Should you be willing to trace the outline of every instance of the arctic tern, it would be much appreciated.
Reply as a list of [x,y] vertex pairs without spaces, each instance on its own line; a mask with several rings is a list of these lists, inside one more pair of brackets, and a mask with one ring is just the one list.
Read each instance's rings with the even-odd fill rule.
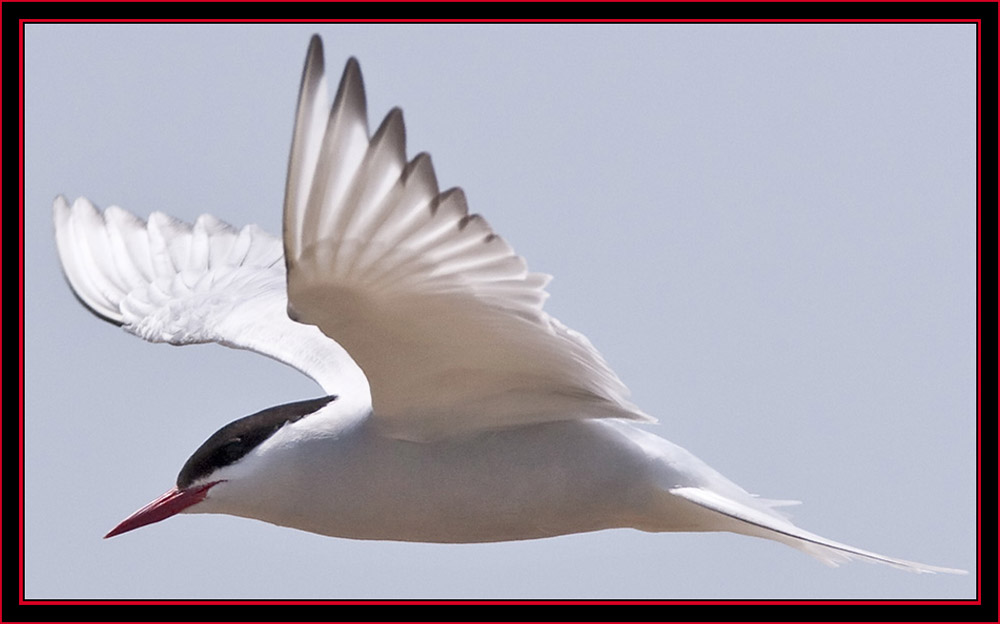
[[95,314],[148,341],[179,345],[210,342],[261,353],[298,369],[319,383],[325,396],[266,409],[223,426],[189,457],[171,490],[119,523],[106,538],[183,513],[223,513],[342,538],[439,542],[487,542],[536,538],[622,527],[651,531],[727,531],[782,542],[832,565],[855,558],[913,571],[959,573],[964,571],[896,559],[836,542],[798,528],[777,509],[783,503],[753,496],[684,449],[635,425],[654,421],[628,400],[628,391],[587,339],[543,311],[549,276],[533,272],[481,216],[469,213],[461,189],[439,191],[429,155],[422,153],[407,161],[402,112],[393,108],[373,135],[369,135],[364,88],[357,60],[348,60],[331,107],[328,96],[321,40],[313,36],[305,61],[288,168],[281,239],[251,225],[238,229],[208,214],[189,224],[155,212],[145,221],[114,205],[101,212],[87,200],[58,197],[53,205],[57,245],[65,276],[79,300]]

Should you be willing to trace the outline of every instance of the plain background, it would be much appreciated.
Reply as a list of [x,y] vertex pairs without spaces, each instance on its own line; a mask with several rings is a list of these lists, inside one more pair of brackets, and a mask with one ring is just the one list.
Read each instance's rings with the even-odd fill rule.
[[[25,378],[25,596],[33,598],[974,598],[976,590],[976,46],[974,25],[30,25],[25,28],[24,374]],[[170,487],[186,457],[219,426],[264,407],[320,395],[310,379],[264,357],[211,345],[176,348],[145,343],[86,312],[61,276],[52,233],[51,202],[57,193],[124,207],[144,217],[156,209],[190,221],[205,211],[237,225],[256,223],[277,234],[296,96],[308,37],[322,33],[333,85],[349,55],[359,58],[366,79],[371,130],[394,104],[405,110],[409,154],[431,152],[442,189],[456,185],[535,270],[555,275],[547,311],[590,338],[629,387],[635,403],[661,420],[654,431],[686,447],[751,492],[805,502],[789,511],[803,528],[879,553],[970,570],[969,576],[917,575],[860,562],[833,569],[781,544],[724,534],[650,534],[625,529],[512,544],[446,545],[336,540],[228,516],[182,516],[106,541],[101,538],[117,522]]]

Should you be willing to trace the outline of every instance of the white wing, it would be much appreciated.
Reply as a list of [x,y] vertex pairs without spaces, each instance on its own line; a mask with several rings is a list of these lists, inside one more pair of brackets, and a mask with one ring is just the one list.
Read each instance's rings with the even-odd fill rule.
[[395,435],[416,439],[477,429],[566,419],[612,417],[651,421],[626,399],[628,391],[585,337],[565,327],[542,310],[548,276],[529,272],[523,259],[477,215],[468,215],[463,193],[457,189],[439,193],[429,156],[422,153],[407,163],[402,112],[394,108],[369,140],[364,89],[357,61],[348,60],[331,110],[328,99],[320,38],[313,36],[306,59],[289,166],[284,215],[284,245],[288,273],[289,315],[302,322],[314,324],[342,345],[363,369],[371,387],[375,419]]
[[344,350],[314,327],[297,323],[288,318],[284,263],[281,242],[252,224],[239,230],[207,214],[191,225],[154,212],[147,222],[114,205],[101,213],[87,199],[79,198],[71,205],[60,195],[53,204],[57,244],[63,270],[76,296],[95,314],[146,340],[177,345],[210,342],[259,352],[297,368],[317,381],[329,395],[349,393],[355,401],[369,401],[367,381]]

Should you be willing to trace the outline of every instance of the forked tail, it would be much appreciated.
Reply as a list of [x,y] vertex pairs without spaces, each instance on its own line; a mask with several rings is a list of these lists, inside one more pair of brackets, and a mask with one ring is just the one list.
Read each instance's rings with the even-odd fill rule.
[[889,557],[836,542],[805,531],[773,512],[768,512],[739,502],[700,487],[679,487],[668,490],[670,493],[702,507],[723,515],[734,521],[727,529],[742,534],[774,540],[791,546],[810,555],[831,566],[854,559],[880,563],[916,573],[968,574],[965,570],[935,566]]

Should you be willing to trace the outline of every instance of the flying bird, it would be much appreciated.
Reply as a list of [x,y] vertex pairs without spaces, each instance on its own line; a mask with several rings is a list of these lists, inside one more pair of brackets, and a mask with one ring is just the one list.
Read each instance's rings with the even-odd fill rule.
[[229,423],[210,436],[182,466],[174,487],[112,528],[107,538],[183,513],[226,513],[334,537],[450,543],[518,540],[625,527],[648,531],[725,531],[782,542],[832,565],[855,558],[918,572],[965,572],[892,558],[826,539],[797,527],[778,509],[786,502],[755,497],[682,448],[636,425],[654,421],[628,399],[628,390],[587,339],[544,312],[548,275],[534,273],[482,216],[470,213],[461,189],[440,191],[427,153],[407,159],[402,111],[392,109],[372,136],[369,132],[364,88],[358,61],[349,59],[330,105],[320,37],[312,36],[303,71],[288,168],[280,239],[251,224],[239,229],[207,214],[190,224],[155,212],[146,221],[114,205],[100,212],[86,198],[54,201],[55,234],[63,271],[76,296],[94,314],[146,340],[177,345],[212,342],[257,352],[297,368],[320,384],[322,397],[271,407]]

